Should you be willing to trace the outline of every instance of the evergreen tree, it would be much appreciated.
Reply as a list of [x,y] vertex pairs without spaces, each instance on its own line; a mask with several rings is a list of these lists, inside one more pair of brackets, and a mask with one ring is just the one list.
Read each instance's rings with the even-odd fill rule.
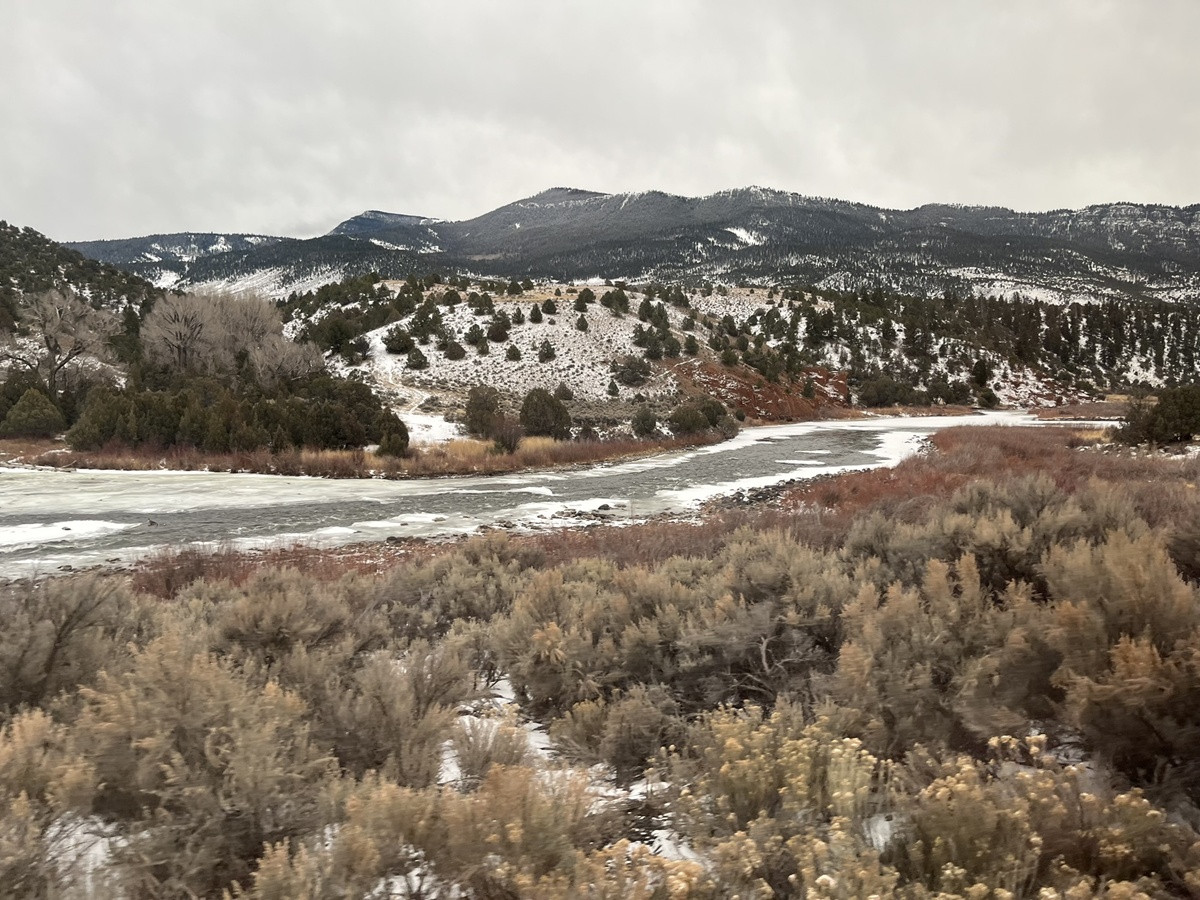
[[526,396],[522,405],[520,416],[520,424],[525,433],[532,436],[547,436],[562,440],[570,438],[571,418],[564,404],[543,388],[533,388]]
[[479,437],[491,437],[495,427],[500,419],[500,393],[496,388],[486,385],[477,385],[469,390],[465,409],[464,424],[469,434]]
[[61,433],[66,429],[66,421],[61,411],[40,391],[30,387],[12,407],[0,425],[0,435],[7,436],[36,437],[46,437]]
[[654,433],[657,427],[658,421],[656,415],[648,407],[643,405],[636,410],[631,421],[631,427],[634,435],[640,438],[648,437]]

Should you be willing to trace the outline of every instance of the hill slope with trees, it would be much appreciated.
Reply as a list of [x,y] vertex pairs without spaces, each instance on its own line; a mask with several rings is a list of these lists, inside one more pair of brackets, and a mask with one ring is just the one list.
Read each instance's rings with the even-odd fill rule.
[[323,237],[307,241],[262,237],[251,247],[242,235],[204,236],[223,252],[206,252],[192,263],[158,261],[163,241],[149,238],[73,245],[102,259],[118,260],[153,279],[165,272],[194,285],[206,280],[245,281],[280,297],[324,273],[327,281],[372,271],[393,275],[416,270],[467,271],[482,275],[566,280],[596,277],[772,283],[795,281],[840,290],[881,287],[920,295],[950,290],[1008,294],[1014,291],[1062,300],[1094,297],[1179,299],[1200,296],[1200,208],[1113,202],[1077,210],[1024,213],[1001,208],[931,205],[900,211],[758,188],[735,189],[695,199],[662,193],[608,194],[557,187],[466,221],[449,222],[371,210],[348,220]]

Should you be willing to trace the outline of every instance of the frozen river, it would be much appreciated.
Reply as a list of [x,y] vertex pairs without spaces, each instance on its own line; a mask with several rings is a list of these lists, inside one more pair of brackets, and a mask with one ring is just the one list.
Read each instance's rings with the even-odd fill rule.
[[607,505],[606,514],[619,521],[669,512],[684,513],[715,496],[828,473],[893,464],[912,451],[921,438],[945,427],[967,424],[1030,424],[1034,419],[1020,413],[996,412],[974,416],[935,418],[884,418],[818,422],[747,429],[730,441],[701,449],[572,470],[499,476],[406,480],[337,480],[241,474],[155,471],[129,472],[0,468],[0,578],[53,574],[65,568],[132,561],[166,545],[215,544],[244,548],[297,544],[333,545],[385,539],[390,536],[425,537],[470,533],[486,525],[530,529],[575,525]]

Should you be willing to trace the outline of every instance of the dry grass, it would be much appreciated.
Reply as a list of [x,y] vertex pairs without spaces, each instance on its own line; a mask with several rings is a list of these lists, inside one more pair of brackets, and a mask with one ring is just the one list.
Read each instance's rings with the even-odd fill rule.
[[226,547],[211,549],[184,548],[163,550],[138,562],[129,574],[136,591],[167,600],[197,580],[224,581],[241,584],[260,571],[286,568],[296,570],[319,582],[332,582],[350,573],[377,574],[388,571],[402,562],[431,557],[453,550],[457,542],[431,542],[414,539],[397,541],[364,543],[331,548],[297,545],[260,550],[242,551]]
[[24,460],[37,457],[49,453],[62,446],[61,442],[46,438],[2,438],[0,442],[0,461]]
[[969,482],[981,479],[993,480],[1041,473],[1053,480],[1060,489],[1071,494],[1095,479],[1121,485],[1129,494],[1139,515],[1154,527],[1179,526],[1200,508],[1195,485],[1200,478],[1200,459],[1185,459],[1095,444],[1096,431],[1065,428],[997,427],[958,427],[939,432],[931,438],[937,452],[908,458],[895,467],[850,473],[801,485],[784,496],[781,506],[791,511],[820,511],[824,528],[843,529],[856,515],[873,508],[901,520],[913,520]]
[[1071,404],[1034,410],[1037,418],[1044,420],[1074,419],[1093,420],[1117,420],[1123,418],[1128,410],[1128,398],[1121,398],[1112,394],[1108,400],[1088,403]]

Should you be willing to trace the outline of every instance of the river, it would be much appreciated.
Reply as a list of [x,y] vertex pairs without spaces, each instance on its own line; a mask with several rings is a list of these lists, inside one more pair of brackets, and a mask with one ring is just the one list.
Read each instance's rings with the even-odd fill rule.
[[469,533],[488,525],[523,530],[569,526],[594,521],[597,513],[620,523],[663,513],[686,513],[712,497],[819,475],[897,463],[931,433],[955,425],[1032,424],[1032,416],[1006,411],[958,417],[884,418],[816,422],[746,429],[733,439],[711,447],[567,470],[509,475],[405,480],[347,480],[226,473],[156,471],[142,472],[0,468],[0,579],[46,575],[87,566],[125,564],[167,546],[218,545],[246,548],[308,544],[328,546],[398,537],[434,537]]

